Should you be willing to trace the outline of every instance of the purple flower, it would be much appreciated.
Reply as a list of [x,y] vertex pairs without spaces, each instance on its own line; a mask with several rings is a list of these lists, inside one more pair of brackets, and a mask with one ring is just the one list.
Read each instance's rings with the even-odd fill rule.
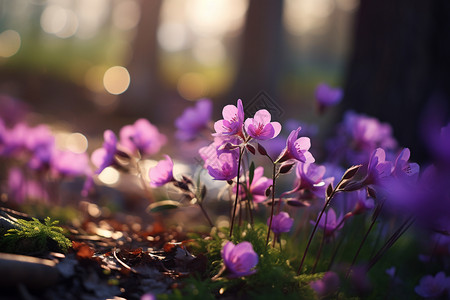
[[39,200],[48,200],[48,195],[46,191],[41,184],[36,181],[32,179],[27,179],[22,171],[16,167],[12,167],[8,172],[8,190],[9,198],[14,199],[17,203],[21,204],[30,199]]
[[323,179],[326,170],[325,166],[321,166],[311,163],[297,163],[296,174],[299,181],[298,190],[307,190],[313,193],[316,197],[323,198],[325,197],[325,191],[328,185],[334,181],[334,177]]
[[204,167],[213,178],[217,180],[230,180],[234,179],[237,175],[237,167],[238,163],[239,149],[237,148],[230,150],[223,146],[228,144],[232,144],[239,143],[239,138],[226,138],[216,137],[214,142],[207,146],[203,147],[199,149],[199,153],[204,161]]
[[214,136],[231,135],[237,135],[241,134],[244,120],[244,112],[241,98],[237,102],[237,106],[232,105],[228,105],[224,107],[222,113],[223,117],[224,118],[214,123],[214,128],[216,132]]
[[79,176],[86,175],[89,169],[89,161],[88,156],[84,153],[76,153],[69,151],[64,151],[56,149],[51,156],[50,166],[52,174],[57,177],[64,176]]
[[255,139],[261,140],[265,140],[274,138],[280,133],[281,129],[281,124],[277,122],[271,122],[271,114],[267,110],[263,109],[257,111],[254,116],[254,118],[249,118],[244,122],[244,127],[248,135]]
[[319,109],[322,111],[327,107],[335,105],[340,102],[343,96],[343,91],[339,88],[333,88],[324,83],[321,83],[316,87],[315,94],[316,99],[319,106]]
[[123,127],[120,131],[120,144],[127,150],[132,153],[138,152],[142,155],[151,155],[157,153],[167,140],[166,136],[160,133],[156,126],[155,126],[145,119],[139,119],[132,125],[127,125]]
[[407,178],[411,177],[415,179],[418,177],[420,168],[418,164],[414,163],[409,163],[408,161],[410,157],[410,151],[408,148],[404,148],[397,157],[395,163],[392,173],[395,177],[400,178]]
[[352,214],[354,215],[363,213],[374,208],[374,201],[372,198],[368,198],[365,190],[356,190],[358,191],[350,192],[348,194],[348,202],[350,205],[350,207],[353,207]]
[[154,294],[150,293],[145,293],[147,294],[142,295],[140,299],[141,300],[157,300],[156,296]]
[[[286,212],[281,212],[277,215],[273,216],[271,229],[275,234],[279,234],[285,232],[289,232],[291,229],[294,222],[294,219],[290,218],[288,213]],[[267,225],[269,226],[270,221],[270,217],[267,221]]]
[[418,178],[420,169],[419,165],[416,163],[409,163],[408,161],[410,157],[410,151],[408,148],[404,148],[398,156],[395,163],[392,173],[395,177],[399,179],[404,180],[411,182],[416,182]]
[[339,278],[337,274],[331,271],[329,271],[325,273],[321,279],[314,281],[310,282],[310,287],[315,291],[320,298],[322,298],[330,295],[334,293],[338,290],[340,282]]
[[298,127],[297,129],[292,131],[289,136],[286,142],[286,147],[283,152],[277,160],[277,161],[281,162],[290,159],[295,159],[301,162],[306,163],[313,163],[315,160],[311,153],[308,151],[311,146],[310,139],[307,137],[303,137],[297,138],[298,134],[302,127]]
[[104,140],[103,147],[95,150],[92,154],[91,160],[96,167],[97,167],[96,174],[100,174],[105,168],[114,164],[115,160],[115,156],[117,152],[117,138],[113,131],[107,129],[104,133]]
[[234,179],[237,175],[238,171],[238,163],[236,157],[231,153],[221,153],[214,159],[207,161],[207,168],[208,172],[214,179],[219,180],[230,180]]
[[[333,208],[329,208],[328,211],[323,214],[318,224],[318,227],[325,231],[325,236],[332,236],[336,230],[337,230],[343,227],[343,221],[342,223],[343,217],[336,218],[336,214]],[[317,222],[311,221],[311,224],[315,224]]]
[[251,275],[257,272],[254,269],[258,262],[258,256],[253,249],[252,244],[246,241],[240,243],[236,245],[229,241],[223,246],[221,253],[225,265],[227,269],[231,274],[230,278],[231,277],[238,277]]
[[164,155],[165,159],[164,160],[160,160],[155,167],[150,168],[149,172],[150,184],[153,187],[157,187],[165,185],[165,184],[174,180],[173,175],[173,165],[174,165],[172,160],[168,155]]
[[25,119],[28,112],[28,105],[18,99],[13,98],[7,95],[0,95],[0,119],[3,119],[6,124],[10,125],[15,124],[21,120]]
[[430,275],[425,276],[421,278],[419,285],[415,287],[415,292],[419,295],[425,298],[436,298],[442,295],[450,286],[450,278],[446,277],[445,272],[438,272],[434,277]]
[[19,156],[24,153],[32,155],[36,153],[38,157],[35,157],[36,160],[40,159],[42,161],[32,161],[29,166],[35,169],[42,167],[42,165],[47,164],[50,156],[50,152],[53,151],[55,139],[49,128],[44,125],[40,125],[31,129],[26,123],[17,123],[11,130],[7,130],[4,134],[4,145],[3,154]]
[[350,164],[363,164],[367,163],[373,151],[377,148],[382,148],[388,150],[394,150],[397,145],[396,141],[392,135],[392,129],[390,125],[386,123],[382,123],[377,119],[361,114],[357,114],[354,112],[350,111],[345,114],[344,119],[337,132],[338,136],[334,139],[330,141],[329,145],[330,151],[332,151],[336,159],[343,158]]
[[367,174],[364,180],[364,184],[379,184],[384,179],[391,175],[392,166],[391,162],[385,160],[386,156],[385,152],[382,148],[378,148],[373,151],[369,161]]
[[176,137],[181,140],[185,141],[194,139],[203,129],[207,127],[211,119],[212,109],[212,104],[211,100],[207,99],[204,99],[197,101],[195,107],[190,107],[186,109],[180,117],[176,119],[175,124],[177,128]]

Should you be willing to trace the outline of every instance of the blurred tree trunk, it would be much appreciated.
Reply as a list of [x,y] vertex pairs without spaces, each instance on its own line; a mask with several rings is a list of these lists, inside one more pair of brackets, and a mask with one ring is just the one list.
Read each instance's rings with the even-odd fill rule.
[[261,0],[250,0],[246,18],[246,22],[242,38],[238,71],[234,85],[224,103],[234,103],[240,98],[243,100],[244,106],[257,96],[260,91],[264,90],[273,100],[278,101],[278,97],[279,93],[277,89],[280,70],[282,48],[281,50],[283,32],[282,23],[282,17],[283,1]]
[[421,114],[431,96],[439,93],[449,100],[450,91],[450,1],[446,0],[425,1],[421,0],[367,0],[361,2],[355,26],[354,47],[349,66],[346,83],[344,105],[348,109],[353,109],[379,118],[383,121],[391,123],[394,130],[394,134],[399,141],[400,145],[413,148],[412,153],[415,159],[424,159],[424,149],[420,141],[419,130]]
[[158,117],[159,100],[162,96],[163,92],[163,85],[159,76],[157,32],[159,21],[159,16],[162,3],[162,0],[151,0],[153,1],[140,0],[141,14],[141,18],[138,27],[135,39],[134,37],[132,58],[127,68],[130,74],[131,80],[130,86],[126,92],[121,96],[121,102],[120,113],[124,115],[148,117],[153,120]]

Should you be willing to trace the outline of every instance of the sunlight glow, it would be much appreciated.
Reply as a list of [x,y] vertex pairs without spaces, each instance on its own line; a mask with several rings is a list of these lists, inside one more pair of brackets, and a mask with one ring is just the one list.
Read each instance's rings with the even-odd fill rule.
[[217,0],[213,1],[207,0],[188,0],[185,7],[188,23],[193,32],[200,36],[207,37],[219,37],[230,31],[236,30],[242,27],[244,20],[244,16],[248,6],[248,1],[236,0]]
[[177,86],[178,91],[180,95],[184,98],[188,100],[196,100],[202,97],[206,96],[207,90],[208,90],[208,86],[206,78],[203,74],[191,72],[183,75],[179,78]]
[[138,3],[134,0],[125,0],[120,2],[115,5],[113,12],[113,24],[118,28],[122,30],[129,30],[135,28],[139,22],[140,18],[140,8]]
[[196,60],[205,65],[210,66],[218,65],[224,61],[226,56],[226,50],[223,44],[220,40],[216,39],[199,39],[194,45],[192,49],[193,55]]
[[40,23],[42,28],[46,33],[53,34],[61,38],[68,38],[72,36],[77,32],[78,26],[78,17],[72,10],[64,8],[60,6],[56,5],[48,5],[44,10],[42,14],[40,19]]
[[182,23],[168,22],[160,25],[157,32],[157,37],[159,45],[165,50],[169,52],[176,52],[184,49],[187,45],[188,37],[187,33],[186,28]]
[[283,22],[288,32],[294,35],[303,35],[309,33],[318,33],[326,23],[328,18],[335,8],[335,2],[332,0],[286,0],[283,15]]

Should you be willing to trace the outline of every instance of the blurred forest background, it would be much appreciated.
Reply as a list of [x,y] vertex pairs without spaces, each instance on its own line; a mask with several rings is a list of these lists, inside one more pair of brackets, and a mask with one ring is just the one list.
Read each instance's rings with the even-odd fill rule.
[[[439,99],[443,103],[448,102],[450,91],[450,1],[446,0],[286,0],[282,1],[252,0],[0,0],[0,94],[20,99],[41,116],[43,122],[58,122],[71,130],[98,136],[107,128],[115,130],[139,117],[145,117],[168,133],[174,129],[173,121],[193,101],[206,97],[214,100],[216,120],[224,104],[235,104],[238,97],[249,103],[260,91],[265,91],[283,110],[282,119],[295,118],[308,123],[317,123],[324,128],[340,119],[340,113],[349,108],[378,118],[393,125],[394,133],[401,145],[416,148],[412,152],[416,159],[423,158],[419,132],[420,121],[430,99]],[[321,82],[344,88],[344,98],[339,108],[321,117],[315,112],[314,89]],[[8,101],[3,95],[0,108],[5,113]]]

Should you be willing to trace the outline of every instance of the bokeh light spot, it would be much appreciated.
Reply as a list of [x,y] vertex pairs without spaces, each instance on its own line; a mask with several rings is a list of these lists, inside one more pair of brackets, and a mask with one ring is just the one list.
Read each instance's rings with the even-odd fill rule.
[[118,3],[115,7],[113,13],[113,22],[116,27],[122,30],[129,30],[135,28],[139,22],[140,18],[140,8],[137,2],[133,0],[126,0]]
[[78,26],[78,17],[73,11],[69,10],[57,5],[48,5],[44,10],[42,14],[40,19],[40,23],[42,28],[46,33],[53,34],[61,38],[67,38],[73,36],[77,32]]
[[121,94],[127,90],[129,86],[130,82],[130,77],[129,73],[127,69],[121,66],[115,66],[108,69],[105,73],[103,79],[103,84],[105,89],[110,93],[116,95]]
[[186,28],[183,24],[179,23],[171,22],[166,23],[162,23],[159,27],[157,33],[157,37],[159,45],[165,50],[169,52],[174,52],[182,50],[187,47],[188,39]]
[[98,175],[98,179],[104,184],[108,185],[112,185],[116,184],[119,180],[120,179],[120,175],[118,171],[112,167],[107,167]]
[[85,153],[88,147],[88,141],[86,137],[82,134],[80,133],[72,133],[67,136],[65,141],[67,149],[75,153]]
[[18,32],[14,30],[6,30],[1,33],[0,34],[0,57],[4,57],[7,58],[12,56],[18,52],[20,48],[21,44],[21,38]]

